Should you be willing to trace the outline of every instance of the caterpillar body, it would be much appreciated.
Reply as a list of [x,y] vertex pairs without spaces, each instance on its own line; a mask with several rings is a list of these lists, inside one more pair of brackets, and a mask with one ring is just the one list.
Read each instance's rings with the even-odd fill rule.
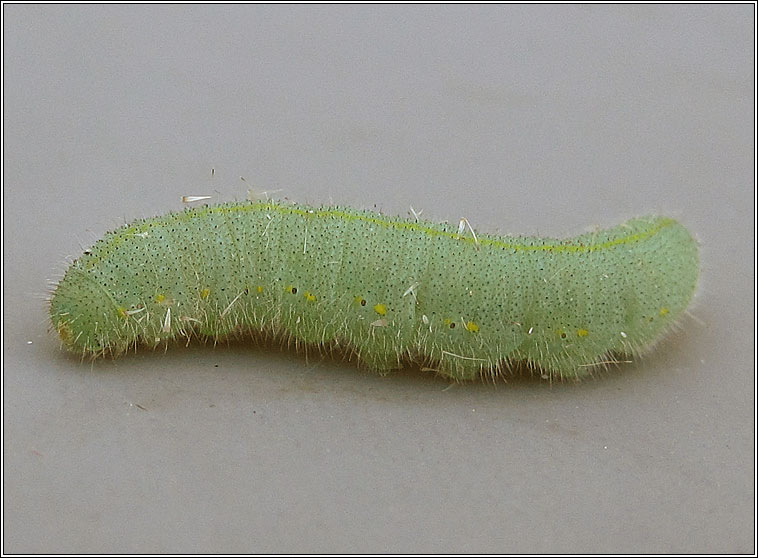
[[477,233],[470,227],[406,219],[342,207],[315,207],[267,201],[230,203],[194,208],[132,223],[105,235],[71,265],[51,296],[50,313],[53,327],[67,349],[91,356],[118,355],[139,345],[155,346],[178,337],[222,338],[258,331],[295,340],[297,344],[347,348],[369,367],[382,371],[399,367],[407,359],[459,380],[500,374],[518,361],[553,378],[577,378],[620,355],[638,355],[646,351],[674,325],[692,299],[699,272],[697,244],[685,227],[669,217],[636,218],[616,227],[567,239],[499,236]]

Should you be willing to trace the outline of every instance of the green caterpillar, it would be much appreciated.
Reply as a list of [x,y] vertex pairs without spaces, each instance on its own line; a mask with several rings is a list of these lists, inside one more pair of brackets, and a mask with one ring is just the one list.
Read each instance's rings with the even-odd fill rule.
[[66,348],[89,356],[118,355],[139,345],[154,346],[178,337],[224,338],[259,331],[294,340],[296,344],[346,348],[374,370],[386,371],[409,359],[460,381],[500,373],[518,361],[555,378],[576,378],[588,374],[594,366],[614,361],[614,355],[640,355],[674,326],[693,296],[699,273],[697,244],[687,230],[673,219],[662,217],[637,218],[614,228],[564,240],[479,234],[469,227],[404,219],[343,207],[312,207],[271,202],[241,202],[196,208],[136,222],[109,233],[71,265],[53,293],[49,306],[53,326]]

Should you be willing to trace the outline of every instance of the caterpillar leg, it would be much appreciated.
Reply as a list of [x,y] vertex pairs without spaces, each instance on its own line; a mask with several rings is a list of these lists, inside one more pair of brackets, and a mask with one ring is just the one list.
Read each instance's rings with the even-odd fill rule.
[[400,358],[396,355],[390,355],[379,352],[372,352],[368,350],[359,351],[358,357],[368,368],[383,375],[393,370],[399,369],[401,365]]
[[577,365],[575,361],[563,360],[552,358],[543,358],[539,359],[530,359],[527,361],[528,367],[540,374],[542,378],[561,381],[566,380],[580,380],[588,377],[592,375],[592,371],[595,365],[591,363],[599,361],[595,359],[588,360],[586,365]]
[[438,363],[436,368],[440,374],[458,381],[467,381],[479,379],[482,372],[482,363],[470,360],[464,360],[456,358],[446,358]]

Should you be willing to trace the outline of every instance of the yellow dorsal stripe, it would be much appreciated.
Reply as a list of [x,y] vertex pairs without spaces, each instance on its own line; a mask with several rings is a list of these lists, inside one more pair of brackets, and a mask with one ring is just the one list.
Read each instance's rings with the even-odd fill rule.
[[[450,238],[465,242],[515,251],[532,252],[542,251],[561,252],[593,252],[627,244],[633,244],[651,237],[663,229],[676,223],[673,219],[664,218],[655,226],[647,230],[599,243],[575,243],[569,238],[565,244],[542,244],[532,245],[515,243],[504,239],[481,237],[475,238],[436,228],[429,223],[404,221],[399,219],[390,219],[368,214],[355,213],[336,208],[332,209],[304,209],[300,207],[281,205],[270,202],[236,204],[212,206],[174,213],[130,225],[111,238],[108,248],[113,249],[130,237],[149,234],[150,230],[155,224],[156,219],[173,219],[180,221],[218,213],[227,214],[239,212],[266,211],[308,217],[331,218],[368,223],[389,229],[414,231],[429,235]],[[104,246],[97,258],[89,259],[87,268],[90,268],[105,257],[108,250]]]
[[[673,219],[664,219],[656,226],[646,231],[596,244],[527,245],[510,243],[499,239],[463,237],[456,233],[434,228],[423,223],[389,220],[371,216],[352,213],[337,209],[320,209],[306,210],[296,207],[283,206],[271,203],[257,204],[260,208],[281,213],[301,215],[308,217],[334,217],[346,220],[366,222],[387,228],[401,230],[411,230],[424,233],[433,236],[441,236],[456,239],[467,242],[491,246],[519,251],[589,252],[605,249],[624,244],[630,244],[643,240],[652,236],[662,229],[675,223]],[[244,209],[244,205],[226,209],[237,210]]]

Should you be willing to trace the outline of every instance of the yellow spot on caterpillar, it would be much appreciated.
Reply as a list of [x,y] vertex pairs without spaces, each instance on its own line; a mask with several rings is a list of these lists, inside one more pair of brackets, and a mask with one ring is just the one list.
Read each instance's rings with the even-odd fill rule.
[[665,316],[669,313],[669,309],[665,307],[662,307],[659,312],[661,316]]
[[382,304],[375,304],[373,308],[376,313],[383,316],[387,314],[387,309],[386,305]]
[[258,293],[262,293],[264,289],[264,287],[262,286],[257,286],[257,291]]
[[309,292],[307,290],[304,294],[305,299],[309,302],[315,302],[316,300],[316,296]]
[[209,288],[206,288],[201,291],[200,296],[202,299],[206,299],[209,297],[210,293],[211,292]]
[[475,322],[471,321],[468,321],[466,325],[467,330],[474,333],[478,332],[480,328],[479,327]]
[[586,329],[578,329],[577,331],[577,335],[580,337],[586,337],[589,335],[589,331]]
[[118,306],[117,309],[118,314],[123,318],[127,318],[128,316],[126,309],[126,308]]
[[164,294],[159,294],[155,296],[155,302],[160,303],[164,302],[166,298]]
[[73,340],[73,331],[70,326],[67,322],[60,322],[57,326],[57,331],[60,338],[65,344],[70,344]]

